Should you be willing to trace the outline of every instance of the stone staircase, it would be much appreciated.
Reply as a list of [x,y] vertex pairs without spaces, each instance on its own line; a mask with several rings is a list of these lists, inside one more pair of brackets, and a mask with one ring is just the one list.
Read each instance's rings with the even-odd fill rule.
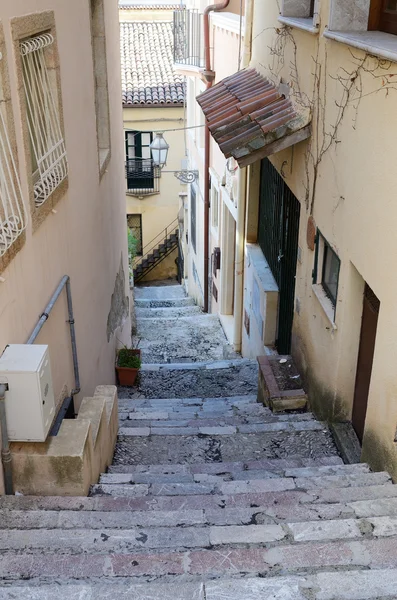
[[[57,600],[235,600],[388,600],[397,598],[397,489],[387,473],[372,473],[366,464],[343,464],[328,428],[308,412],[274,414],[256,401],[257,369],[255,362],[234,358],[221,331],[214,328],[224,359],[212,361],[213,345],[206,345],[206,330],[186,326],[186,321],[205,317],[196,311],[178,286],[137,290],[139,332],[150,323],[161,334],[167,320],[175,323],[156,348],[153,339],[142,339],[144,366],[138,388],[119,389],[119,436],[113,464],[92,489],[90,498],[20,497],[0,498],[0,599]],[[173,346],[178,327],[185,328],[186,350]],[[187,353],[192,361],[184,363]]]

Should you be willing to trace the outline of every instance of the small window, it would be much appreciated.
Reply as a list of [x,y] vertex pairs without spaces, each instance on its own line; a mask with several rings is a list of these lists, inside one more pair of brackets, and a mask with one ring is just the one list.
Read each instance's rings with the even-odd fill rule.
[[211,220],[212,226],[214,229],[218,229],[219,221],[219,191],[217,187],[216,188],[212,182],[211,191]]
[[136,256],[142,256],[143,250],[142,224],[142,214],[127,214],[127,225],[131,233],[134,237],[137,242],[136,249]]
[[191,218],[190,237],[192,246],[195,253],[196,253],[196,190],[194,186],[191,186],[190,203]]
[[150,145],[153,140],[153,132],[125,131],[126,167],[127,191],[136,195],[142,195],[155,193],[159,191],[159,185],[160,169],[154,165],[151,155]]
[[24,40],[20,44],[20,51],[22,59],[22,75],[26,101],[27,119],[31,152],[34,200],[36,207],[40,207],[68,175],[68,167],[65,144],[60,118],[59,101],[55,68],[50,67],[54,62],[54,37],[49,31],[41,34]]
[[313,18],[315,5],[315,0],[282,0],[281,5],[281,17],[300,18]]
[[103,173],[110,153],[110,120],[109,107],[107,66],[106,45],[104,5],[104,0],[90,0],[91,22],[91,29],[95,83],[95,99],[98,149],[99,162],[101,173]]
[[397,35],[397,0],[371,0],[368,25],[368,30],[377,30]]
[[323,236],[319,230],[317,230],[315,260],[315,264],[313,272],[313,284],[321,284],[322,288],[335,310],[338,294],[338,287],[340,267],[340,260],[337,255]]

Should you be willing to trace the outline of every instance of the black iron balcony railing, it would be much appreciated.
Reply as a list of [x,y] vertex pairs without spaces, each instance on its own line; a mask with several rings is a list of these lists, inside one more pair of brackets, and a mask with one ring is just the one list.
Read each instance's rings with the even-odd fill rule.
[[160,178],[161,172],[159,167],[154,164],[152,159],[133,158],[135,159],[127,159],[125,166],[126,170],[127,188],[127,192],[137,195],[142,195],[156,193],[160,192]]
[[174,63],[182,65],[200,67],[204,67],[203,44],[202,36],[203,28],[203,24],[202,15],[196,10],[179,10],[174,12]]

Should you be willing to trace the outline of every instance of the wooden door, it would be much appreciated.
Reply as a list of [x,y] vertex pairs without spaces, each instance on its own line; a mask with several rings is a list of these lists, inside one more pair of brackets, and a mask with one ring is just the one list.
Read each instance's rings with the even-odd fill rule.
[[359,351],[357,365],[355,388],[353,407],[352,423],[360,442],[362,442],[364,431],[372,369],[375,346],[378,318],[380,306],[380,302],[370,287],[366,283],[364,294],[363,308],[361,329]]

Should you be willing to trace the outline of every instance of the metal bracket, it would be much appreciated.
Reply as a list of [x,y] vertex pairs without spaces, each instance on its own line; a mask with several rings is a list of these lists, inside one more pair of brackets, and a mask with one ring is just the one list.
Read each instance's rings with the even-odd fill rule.
[[177,171],[173,172],[175,177],[184,184],[193,183],[199,178],[199,172],[197,171],[181,170],[182,171]]

